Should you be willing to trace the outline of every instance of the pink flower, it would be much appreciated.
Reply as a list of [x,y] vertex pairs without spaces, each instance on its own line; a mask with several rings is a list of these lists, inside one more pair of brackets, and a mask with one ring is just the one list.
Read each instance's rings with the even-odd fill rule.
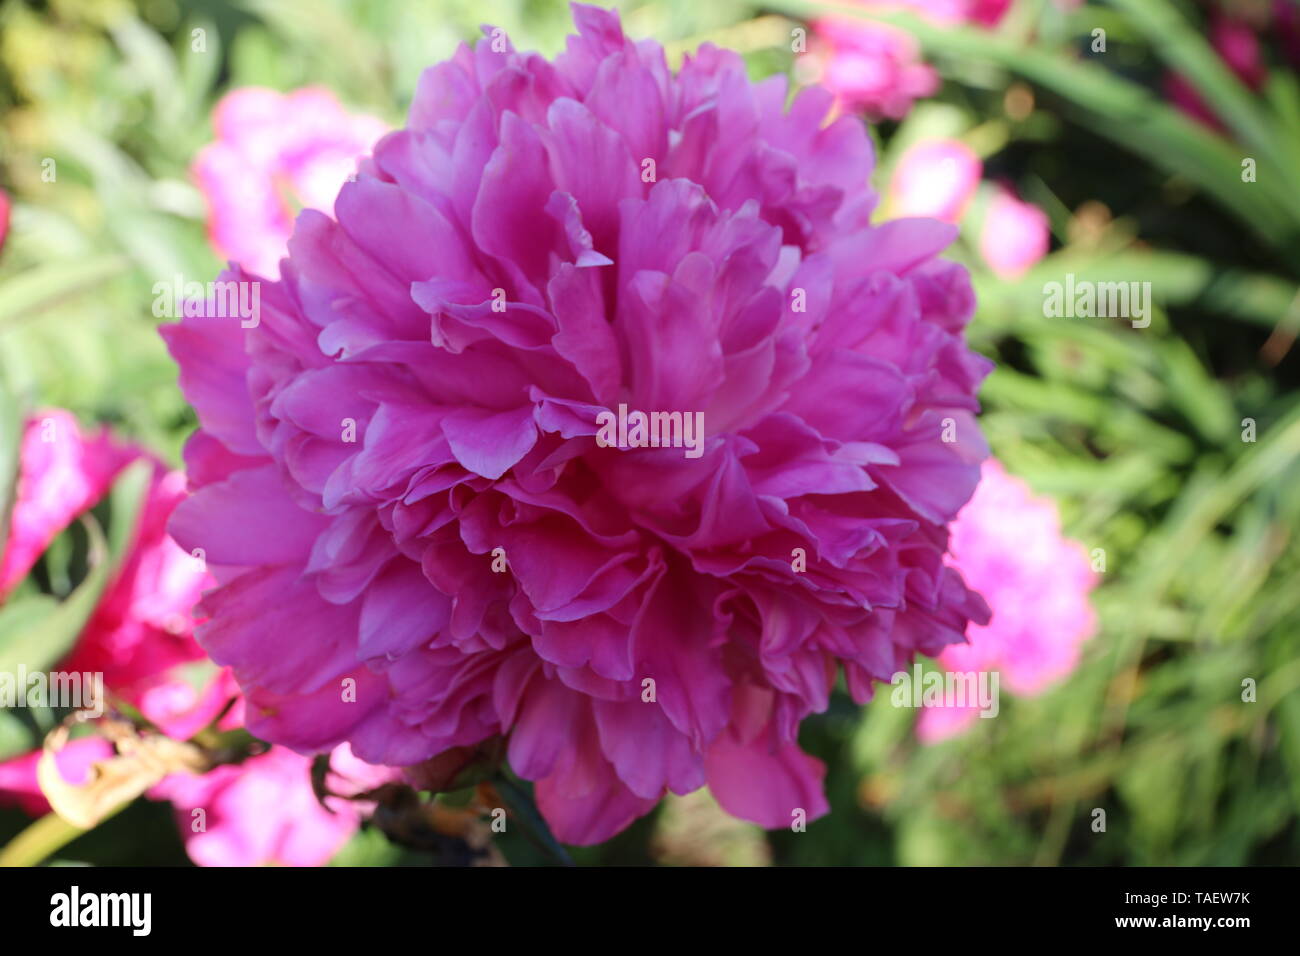
[[373,118],[348,114],[329,91],[312,87],[285,94],[262,88],[241,88],[227,94],[216,107],[214,121],[217,140],[200,151],[192,170],[208,202],[210,239],[220,254],[257,274],[275,277],[299,206],[329,212],[339,186],[355,168],[356,161],[385,132],[385,125]]
[[26,423],[19,456],[19,478],[9,533],[0,562],[0,596],[17,584],[58,534],[102,499],[127,465],[142,458],[151,462],[153,471],[132,547],[115,578],[110,581],[70,656],[61,665],[68,670],[103,673],[106,686],[163,726],[173,719],[200,726],[226,701],[217,693],[205,700],[189,684],[168,675],[175,667],[206,657],[193,639],[190,613],[204,586],[211,583],[200,565],[183,552],[166,534],[166,523],[178,501],[185,496],[185,476],[178,472],[168,473],[159,461],[135,446],[117,441],[104,430],[84,436],[74,416],[60,409],[35,412]]
[[[980,484],[952,526],[949,563],[961,573],[968,586],[982,595],[993,613],[988,625],[971,624],[967,632],[968,643],[950,645],[938,655],[938,662],[949,672],[998,671],[1000,687],[1022,696],[1037,695],[1077,667],[1081,644],[1094,634],[1097,620],[1089,602],[1089,592],[1098,583],[1083,546],[1062,536],[1057,509],[1051,498],[1035,498],[1023,481],[1007,474],[999,463],[991,459],[984,463]],[[916,733],[929,743],[961,732],[977,719],[979,707],[927,707],[921,714]]]
[[[578,31],[556,62],[512,51],[498,33],[424,73],[405,129],[386,136],[334,203],[337,221],[311,210],[300,215],[280,282],[263,283],[261,325],[192,316],[163,330],[202,425],[185,450],[195,494],[179,506],[170,529],[184,548],[203,547],[220,587],[204,598],[200,643],[241,682],[253,734],[307,753],[347,743],[367,763],[408,767],[500,735],[558,837],[573,844],[601,842],[650,810],[665,792],[686,793],[707,784],[729,812],[774,828],[826,812],[822,764],[798,749],[799,721],[826,707],[839,670],[859,702],[917,652],[937,653],[987,610],[944,563],[948,524],[974,489],[985,447],[973,419],[976,387],[990,366],[961,337],[974,305],[966,270],[934,257],[955,237],[953,226],[919,218],[871,226],[871,145],[857,118],[823,124],[832,96],[806,89],[787,112],[784,78],[751,85],[740,56],[706,45],[672,75],[657,44],[626,40],[615,12],[575,5]],[[602,418],[619,406],[704,421],[698,449],[598,443]]]
[[1050,226],[1046,213],[1032,204],[1021,200],[1007,188],[999,187],[985,214],[979,241],[980,254],[996,275],[1008,279],[1020,276],[1046,255],[1050,244]]
[[[150,798],[171,800],[188,856],[199,866],[321,866],[328,862],[358,829],[362,808],[348,800],[329,797],[323,807],[311,786],[311,760],[280,746],[235,765],[221,765],[201,775],[173,774],[151,791]],[[359,769],[367,785],[359,786],[335,773],[326,775],[326,787],[332,793],[349,794],[363,791],[392,777],[356,760],[345,745],[332,755],[331,768]]]
[[890,212],[900,216],[932,217],[953,223],[960,221],[980,181],[983,166],[978,156],[965,144],[955,140],[934,140],[920,143],[907,150],[900,159],[890,185]]
[[2,189],[0,189],[0,250],[2,250],[8,233],[10,217],[11,203],[7,193]]
[[813,52],[820,65],[816,79],[835,94],[839,108],[845,111],[866,113],[870,118],[900,119],[909,112],[914,100],[935,94],[941,85],[938,74],[919,59],[919,46],[909,34],[888,25],[844,18],[830,18],[815,21],[812,25],[817,41]]
[[1013,0],[898,0],[894,3],[884,0],[858,0],[862,4],[881,8],[900,7],[908,9],[938,23],[951,24],[973,23],[983,27],[995,27],[1012,5]]
[[0,558],[0,601],[20,582],[53,539],[73,521],[100,500],[120,471],[139,453],[135,449],[118,444],[102,431],[83,437],[74,416],[65,411],[55,409],[38,412],[26,422],[19,452],[19,472],[10,525]]
[[[0,565],[10,586],[24,575],[53,538],[75,518],[99,502],[125,466],[140,458],[153,462],[153,474],[129,553],[106,589],[71,653],[55,669],[103,675],[105,689],[133,706],[167,735],[184,740],[215,720],[238,691],[228,671],[215,669],[193,638],[192,609],[202,590],[213,583],[201,564],[181,549],[166,533],[166,523],[185,492],[184,474],[169,471],[138,448],[117,442],[104,432],[84,437],[74,417],[62,410],[45,410],[28,420],[20,453],[20,477],[11,534]],[[205,775],[175,775],[161,782],[152,795],[163,800],[173,795],[191,859],[202,865],[232,860],[238,863],[325,863],[358,826],[361,806],[343,801],[334,815],[319,807],[311,790],[310,760],[278,747],[238,765],[222,765]],[[0,764],[0,803],[15,803],[33,816],[51,810],[36,781],[39,750]],[[68,783],[81,783],[92,764],[112,756],[112,747],[102,738],[76,738],[58,753],[57,761]],[[391,778],[391,773],[362,763],[341,747],[333,764],[357,785],[334,777],[334,792],[355,793]],[[211,805],[207,834],[193,833],[187,811]],[[223,730],[238,726],[241,709],[238,705],[222,723]]]
[[[192,636],[191,610],[210,577],[166,535],[166,524],[176,503],[184,496],[185,475],[166,471],[162,464],[137,447],[116,440],[103,430],[84,436],[74,416],[60,409],[35,412],[27,421],[20,450],[19,477],[10,531],[0,562],[0,589],[7,591],[20,582],[56,535],[103,499],[125,466],[142,459],[152,463],[152,474],[130,551],[106,588],[72,651],[58,666],[58,670],[103,674],[104,686],[173,736],[184,738],[214,719],[236,690],[229,676],[216,671],[198,688],[180,670],[206,657]],[[0,788],[14,793],[37,792],[34,755],[0,766]],[[85,753],[86,744],[74,742]]]
[[132,548],[116,578],[107,587],[68,659],[60,666],[69,671],[103,673],[106,687],[134,706],[169,736],[184,740],[215,719],[236,691],[229,675],[212,670],[200,687],[181,675],[182,668],[207,657],[194,640],[192,610],[204,589],[214,584],[201,563],[182,551],[166,532],[166,524],[178,502],[185,497],[185,476],[179,472],[166,472],[159,463],[147,495]]
[[[873,118],[900,119],[909,112],[914,100],[935,94],[941,84],[937,73],[920,59],[919,45],[910,34],[887,24],[851,17],[832,17],[814,21],[811,25],[815,39],[811,53],[814,61],[813,78],[837,94],[837,106],[844,111],[862,112]],[[955,25],[970,23],[989,29],[996,26],[1010,8],[1013,0],[856,0],[847,5],[885,13],[900,11],[916,14],[938,24]]]
[[996,27],[1012,6],[1013,0],[969,0],[967,7],[966,20],[986,28]]

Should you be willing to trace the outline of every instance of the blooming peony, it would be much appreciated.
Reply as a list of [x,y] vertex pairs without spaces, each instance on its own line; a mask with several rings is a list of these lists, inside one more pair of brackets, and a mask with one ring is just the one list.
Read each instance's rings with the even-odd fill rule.
[[386,128],[375,118],[349,115],[329,91],[312,87],[285,94],[251,86],[228,93],[217,106],[213,116],[217,140],[200,151],[192,171],[208,203],[210,238],[220,254],[261,275],[275,276],[299,206],[329,212],[341,182]]
[[[984,463],[980,485],[951,527],[950,563],[987,601],[993,616],[987,625],[972,623],[967,633],[968,643],[948,646],[938,657],[939,663],[949,672],[998,671],[999,685],[1022,697],[1036,695],[1074,669],[1078,662],[1081,644],[1095,632],[1096,619],[1088,597],[1097,580],[1083,546],[1062,536],[1056,506],[1050,499],[1036,498],[1021,480],[1010,475],[992,458]],[[917,733],[927,743],[956,734],[978,719],[979,706],[963,707],[926,707],[919,718]]]
[[920,61],[918,44],[908,33],[885,24],[834,17],[816,21],[812,25],[816,39],[813,52],[817,65],[813,78],[835,93],[839,109],[862,113],[874,118],[900,119],[908,113],[916,99],[932,95],[939,89],[940,80],[933,68]]
[[[848,116],[823,126],[832,95],[806,89],[787,112],[784,78],[751,84],[740,56],[706,45],[671,74],[659,45],[625,39],[616,13],[575,5],[578,32],[555,62],[515,52],[498,32],[423,74],[405,128],[384,137],[334,203],[335,219],[313,210],[300,214],[279,282],[262,283],[260,324],[193,316],[163,330],[202,425],[185,449],[194,494],[179,506],[169,528],[185,549],[203,548],[219,586],[204,598],[199,642],[240,680],[252,733],[306,753],[348,743],[361,760],[412,768],[445,752],[507,734],[511,769],[534,783],[538,807],[564,842],[601,842],[650,810],[665,792],[687,793],[707,784],[728,812],[773,828],[826,812],[822,764],[798,748],[799,721],[825,708],[839,670],[859,702],[917,653],[936,654],[988,611],[944,561],[948,524],[970,495],[986,450],[972,416],[987,361],[969,352],[961,333],[974,305],[966,270],[937,258],[956,228],[930,219],[870,225],[872,152],[862,123]],[[703,450],[597,442],[601,419],[618,407],[704,418]],[[252,281],[239,267],[222,278]]]

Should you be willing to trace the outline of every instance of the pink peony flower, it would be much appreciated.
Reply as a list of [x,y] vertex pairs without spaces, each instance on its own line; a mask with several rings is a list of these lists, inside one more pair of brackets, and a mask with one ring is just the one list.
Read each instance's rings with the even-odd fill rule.
[[900,216],[931,217],[954,223],[960,221],[980,182],[982,163],[978,156],[965,144],[955,140],[935,140],[919,143],[906,151],[900,159],[890,184],[890,212]]
[[298,209],[304,207],[329,212],[340,185],[354,170],[357,157],[368,151],[387,128],[375,118],[349,115],[329,91],[312,87],[285,94],[262,88],[241,88],[228,93],[215,108],[214,121],[217,140],[200,151],[192,170],[208,203],[210,239],[221,255],[258,274],[275,277]]
[[[740,56],[706,45],[672,75],[657,44],[626,40],[615,12],[575,5],[578,32],[555,62],[513,51],[498,32],[423,74],[406,127],[384,138],[334,203],[337,221],[312,210],[300,214],[280,282],[263,283],[261,324],[192,316],[163,330],[202,425],[185,450],[194,495],[179,506],[170,529],[185,549],[203,547],[219,586],[205,598],[199,642],[240,680],[252,733],[306,753],[347,743],[367,763],[405,767],[505,734],[509,761],[562,841],[601,842],[650,810],[665,792],[687,793],[707,784],[729,812],[772,828],[826,812],[822,764],[798,748],[799,721],[826,708],[839,669],[857,701],[917,653],[938,653],[988,610],[944,562],[948,524],[973,490],[986,449],[973,419],[976,388],[989,367],[961,338],[974,304],[966,270],[935,257],[955,236],[952,225],[914,218],[871,227],[870,141],[851,116],[823,126],[831,95],[806,89],[787,113],[784,77],[751,85]],[[704,417],[700,449],[601,444],[601,417],[617,407]]]
[[979,240],[980,254],[997,276],[1008,279],[1019,277],[1047,254],[1050,244],[1050,226],[1047,214],[1033,204],[1020,200],[1011,190],[999,186],[986,211]]
[[[1035,498],[1023,481],[1007,474],[992,458],[984,463],[980,484],[951,527],[949,564],[987,601],[993,616],[986,626],[973,622],[967,632],[968,643],[950,645],[938,655],[938,662],[949,672],[998,671],[999,687],[1021,696],[1035,696],[1077,667],[1081,644],[1094,634],[1097,620],[1089,602],[1089,593],[1098,581],[1082,545],[1062,537],[1057,509],[1051,498]],[[980,708],[976,707],[928,707],[921,712],[916,732],[924,742],[933,742],[961,732],[976,720]]]
[[844,18],[827,18],[811,23],[816,39],[812,51],[817,66],[813,78],[835,93],[838,109],[849,112],[861,112],[872,118],[901,119],[909,112],[914,101],[936,93],[941,85],[937,72],[919,59],[919,47],[912,35],[888,25]]

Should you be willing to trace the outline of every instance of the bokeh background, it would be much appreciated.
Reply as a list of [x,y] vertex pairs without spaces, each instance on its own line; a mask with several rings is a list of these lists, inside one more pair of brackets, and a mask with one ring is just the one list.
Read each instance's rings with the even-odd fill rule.
[[[1293,864],[1300,861],[1300,410],[1294,338],[1300,323],[1300,84],[1293,3],[1017,0],[986,22],[886,12],[941,83],[873,121],[881,196],[909,146],[932,140],[960,141],[983,163],[951,254],[971,267],[979,304],[969,337],[998,364],[982,391],[984,427],[995,455],[1038,494],[1056,499],[1066,534],[1106,562],[1092,597],[1099,623],[1072,675],[1032,699],[1003,694],[1001,715],[936,744],[917,741],[914,711],[891,707],[885,694],[863,710],[838,694],[828,712],[804,721],[803,746],[827,762],[831,814],[800,833],[767,833],[724,816],[704,793],[668,801],[609,844],[574,852],[579,863],[748,864]],[[561,0],[185,2],[181,0],[0,0],[0,184],[13,206],[0,260],[0,373],[10,393],[30,406],[60,406],[152,448],[174,465],[194,423],[152,315],[153,284],[178,274],[207,281],[222,267],[207,235],[208,208],[190,169],[199,150],[214,139],[213,106],[237,87],[326,87],[350,110],[399,126],[420,72],[490,23],[505,28],[516,47],[555,54],[571,24]],[[831,13],[830,5],[788,0],[627,0],[619,5],[629,35],[658,39],[674,58],[706,41],[741,51],[755,79],[785,71],[799,84],[825,71],[828,48],[808,23]],[[59,851],[58,859],[96,864],[189,863],[166,804],[142,800]],[[1045,317],[1043,284],[1078,279],[1152,282],[1152,323]],[[993,203],[1007,193],[1040,210],[1044,244],[1010,263],[991,263],[980,247]],[[437,861],[364,827],[334,862],[375,865]],[[42,727],[0,713],[0,759],[32,748]],[[533,846],[511,834],[499,843],[511,863],[542,862]],[[0,846],[29,823],[19,809],[0,809]],[[1258,39],[1217,31],[1225,17]],[[1106,810],[1106,832],[1093,830],[1094,808]],[[808,29],[807,53],[792,50],[800,28]],[[1254,702],[1242,701],[1245,678],[1257,682]]]

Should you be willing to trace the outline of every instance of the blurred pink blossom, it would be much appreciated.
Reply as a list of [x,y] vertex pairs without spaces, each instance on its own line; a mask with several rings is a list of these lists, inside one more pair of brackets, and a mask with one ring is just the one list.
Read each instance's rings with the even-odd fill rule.
[[0,188],[0,250],[2,250],[8,233],[11,205],[10,200],[6,192]]
[[999,187],[986,212],[979,240],[980,253],[995,274],[1002,278],[1014,278],[1020,276],[1046,255],[1050,244],[1050,229],[1047,214],[1034,205],[1021,200],[1007,187]]
[[0,555],[0,601],[24,577],[52,540],[69,524],[101,499],[121,469],[140,453],[136,449],[117,443],[102,431],[83,436],[74,416],[65,411],[55,409],[38,412],[26,422],[19,452],[20,465],[10,527]]
[[1014,0],[898,0],[894,3],[884,0],[865,0],[865,4],[885,9],[891,6],[901,6],[939,23],[952,24],[973,23],[983,27],[995,27],[1011,7]]
[[909,34],[888,25],[836,18],[815,21],[812,25],[816,39],[812,50],[820,68],[814,78],[836,95],[837,109],[848,112],[861,111],[873,119],[881,118],[900,119],[911,109],[914,100],[934,94],[941,84],[937,73],[919,59],[919,46]]
[[[151,798],[171,800],[187,854],[200,866],[319,866],[328,862],[358,828],[363,807],[350,800],[327,797],[328,809],[319,802],[311,783],[311,759],[283,747],[274,747],[237,765],[221,765],[202,775],[172,775],[153,789]],[[345,743],[334,751],[325,787],[332,793],[347,795],[362,792],[394,778],[396,771],[365,764],[354,757]]]
[[907,150],[898,162],[890,187],[890,210],[893,215],[901,217],[932,217],[952,223],[959,222],[978,186],[982,171],[982,162],[971,148],[957,140],[934,140],[920,143]]
[[[936,93],[940,84],[938,74],[920,59],[919,47],[912,35],[892,26],[849,17],[833,17],[812,22],[815,41],[811,52],[819,67],[812,72],[814,79],[835,93],[840,111],[860,111],[872,118],[902,119],[916,100]],[[903,11],[913,13],[940,24],[955,25],[971,23],[984,27],[996,27],[1014,0],[858,0],[850,5],[881,12]]]
[[371,117],[350,115],[327,89],[307,88],[286,94],[263,88],[248,87],[234,90],[221,99],[213,113],[217,140],[200,151],[192,169],[209,207],[209,236],[218,253],[259,275],[276,279],[298,208],[313,208],[330,214],[340,186],[355,169],[357,161],[386,130],[384,123]]
[[[1049,498],[1036,498],[1023,480],[1007,474],[997,460],[989,459],[983,464],[980,485],[951,528],[949,564],[959,570],[968,585],[982,595],[993,613],[987,626],[972,622],[967,629],[968,643],[949,645],[936,657],[948,672],[999,671],[1000,688],[1022,696],[1036,695],[1073,670],[1079,661],[1081,644],[1094,634],[1097,620],[1088,597],[1097,580],[1083,546],[1062,536],[1056,504]],[[920,739],[929,743],[960,733],[977,719],[979,707],[930,707],[922,710],[916,731]]]
[[[71,413],[54,408],[35,413],[26,424],[20,451],[19,479],[10,532],[0,563],[0,584],[7,591],[23,578],[56,535],[102,499],[123,469],[137,459],[152,462],[153,472],[129,553],[107,587],[72,651],[55,670],[102,674],[106,691],[132,705],[170,737],[185,740],[216,719],[239,691],[228,670],[215,668],[194,640],[192,610],[202,591],[214,583],[200,562],[183,551],[165,531],[173,509],[186,495],[184,474],[170,471],[141,448],[117,441],[103,430],[85,435]],[[151,797],[176,800],[182,835],[192,859],[201,865],[318,864],[326,862],[357,827],[363,807],[343,800],[333,815],[318,805],[310,784],[310,760],[281,747],[236,765],[222,765],[203,775],[173,775],[154,788]],[[33,816],[51,811],[36,779],[40,749],[0,764],[0,804],[15,804]],[[392,779],[395,772],[363,763],[342,746],[335,751],[331,791],[351,795]],[[112,746],[100,737],[76,738],[57,754],[57,764],[68,783],[82,783],[92,763],[112,757]],[[206,833],[192,833],[189,812],[199,806],[209,807]],[[222,730],[242,724],[242,700],[220,721]]]

